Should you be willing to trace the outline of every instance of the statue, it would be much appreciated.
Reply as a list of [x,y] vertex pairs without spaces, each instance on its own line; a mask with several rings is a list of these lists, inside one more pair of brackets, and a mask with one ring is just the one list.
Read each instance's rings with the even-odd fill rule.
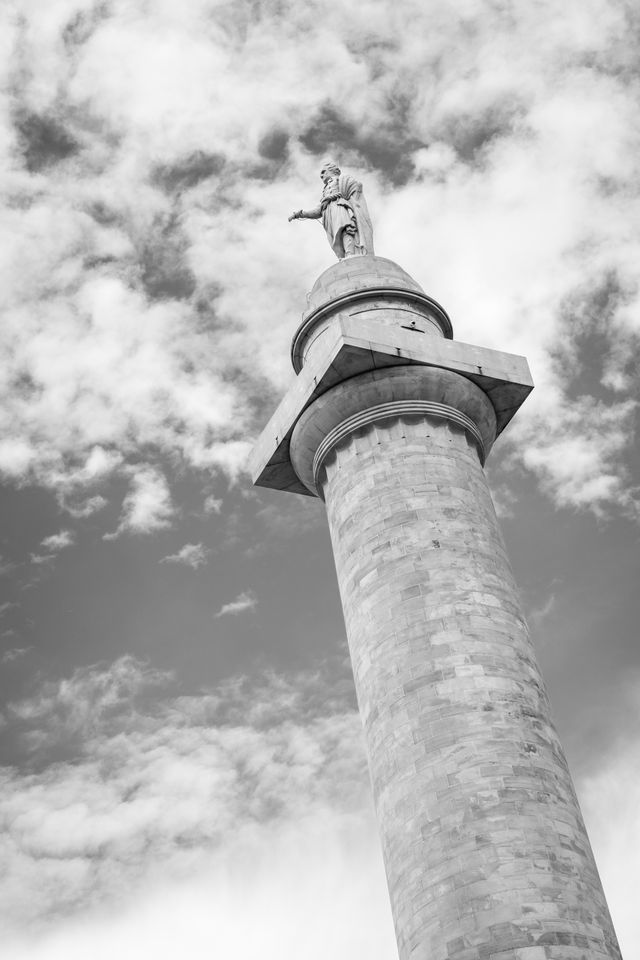
[[333,160],[327,159],[323,162],[320,175],[324,183],[324,187],[319,205],[310,211],[298,210],[288,218],[289,222],[296,219],[321,219],[330,244],[338,259],[354,256],[374,255],[372,226],[361,183],[351,176],[341,174],[341,170]]

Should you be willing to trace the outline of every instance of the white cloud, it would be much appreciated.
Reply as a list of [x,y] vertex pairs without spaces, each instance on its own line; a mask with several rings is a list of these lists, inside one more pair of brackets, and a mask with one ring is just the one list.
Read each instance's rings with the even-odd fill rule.
[[187,543],[176,553],[164,557],[158,562],[184,565],[196,569],[202,566],[206,565],[210,552],[202,543],[194,544]]
[[205,498],[203,506],[206,514],[220,514],[222,508],[223,502],[221,498],[217,498],[213,495],[209,495]]
[[640,955],[640,919],[638,915],[635,881],[640,860],[640,767],[638,759],[637,739],[621,744],[616,753],[601,764],[599,772],[591,774],[578,784],[584,816],[623,955],[626,960],[636,960]]
[[75,537],[71,530],[63,529],[56,534],[53,534],[45,538],[41,542],[41,546],[48,550],[56,552],[66,548],[74,543]]
[[234,600],[223,605],[215,615],[215,619],[230,615],[236,615],[247,610],[256,608],[257,598],[249,591],[245,592],[241,592]]
[[[242,2],[223,8],[214,0],[200,0],[182,7],[136,2],[96,11],[79,0],[56,0],[46,18],[38,5],[26,4],[22,29],[5,13],[4,46],[19,45],[22,68],[14,77],[7,53],[2,160],[7,190],[2,281],[5,376],[0,385],[5,414],[0,469],[18,483],[29,478],[59,490],[93,484],[89,461],[98,448],[118,475],[143,446],[168,461],[236,476],[243,471],[252,423],[249,395],[263,396],[265,382],[280,393],[290,379],[288,341],[314,276],[333,261],[319,226],[285,222],[290,208],[316,199],[317,155],[336,145],[345,165],[363,174],[374,215],[378,251],[399,261],[451,310],[458,337],[528,354],[538,386],[510,431],[515,456],[540,475],[556,502],[602,510],[621,499],[631,511],[634,492],[624,468],[630,437],[630,403],[620,399],[633,380],[628,362],[638,335],[639,122],[630,70],[635,57],[629,10],[622,0],[512,6],[404,0],[400,17],[370,0],[347,10],[335,0],[320,8],[313,0],[253,11]],[[576,350],[589,314],[601,365],[583,388],[602,409],[599,424],[626,410],[615,442],[595,438],[572,387],[583,380],[584,360]],[[552,437],[592,448],[592,458],[567,478]],[[554,360],[560,347],[577,362],[559,367]],[[29,143],[24,167],[17,148]]]
[[[371,808],[359,718],[318,675],[272,676],[253,683],[237,679],[201,695],[181,696],[171,692],[172,677],[128,657],[109,666],[80,669],[70,679],[45,685],[32,699],[13,704],[8,713],[38,757],[37,772],[23,774],[4,768],[0,812],[8,826],[0,841],[4,873],[1,905],[4,953],[11,960],[28,956],[49,960],[79,957],[92,936],[95,956],[107,958],[125,942],[161,958],[172,956],[176,936],[194,958],[224,952],[249,960],[259,943],[261,955],[274,958],[314,930],[306,955],[348,957],[363,950],[376,959],[393,955],[393,935],[380,855]],[[250,925],[239,923],[250,914]]]
[[[360,723],[350,701],[345,701],[326,677],[310,674],[231,680],[210,691],[188,696],[172,690],[172,677],[126,656],[110,666],[84,668],[60,683],[46,683],[32,698],[11,705],[6,721],[22,732],[38,761],[29,773],[3,768],[0,812],[6,827],[0,840],[3,868],[1,911],[4,954],[11,960],[80,960],[89,947],[98,960],[139,948],[161,959],[173,956],[176,941],[195,959],[224,952],[242,960],[261,955],[273,960],[303,941],[309,960],[330,954],[345,960],[364,953],[376,960],[395,956],[388,901],[370,801]],[[633,738],[576,783],[626,959],[632,960],[639,933],[634,893],[640,847],[637,751]]]
[[158,469],[148,466],[142,466],[130,471],[131,486],[123,501],[121,516],[117,530],[113,533],[105,535],[104,539],[113,539],[125,532],[147,534],[170,526],[175,513],[167,480]]
[[316,813],[300,823],[250,831],[228,840],[228,848],[203,863],[183,869],[184,877],[172,882],[156,879],[142,891],[134,890],[128,902],[116,911],[96,910],[79,921],[69,921],[27,945],[13,939],[5,942],[6,960],[83,960],[89,952],[97,960],[110,960],[114,955],[143,956],[148,953],[158,960],[171,960],[178,950],[197,960],[224,954],[238,960],[250,960],[258,954],[268,960],[303,952],[305,960],[321,960],[330,954],[336,960],[351,960],[355,956],[366,956],[372,960],[390,960],[396,952],[384,877],[371,824],[325,812],[324,820]]
[[55,554],[48,554],[44,555],[31,553],[30,556],[30,561],[32,565],[39,566],[46,566],[50,565],[54,562],[55,558]]

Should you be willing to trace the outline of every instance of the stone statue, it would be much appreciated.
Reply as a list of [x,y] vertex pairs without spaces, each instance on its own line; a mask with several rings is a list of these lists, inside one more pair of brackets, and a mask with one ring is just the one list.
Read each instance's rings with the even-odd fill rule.
[[327,159],[323,162],[320,175],[324,184],[320,204],[312,210],[298,210],[288,218],[289,222],[296,219],[321,219],[330,244],[338,259],[354,256],[374,255],[372,226],[361,183],[351,176],[341,174],[341,170],[333,160]]

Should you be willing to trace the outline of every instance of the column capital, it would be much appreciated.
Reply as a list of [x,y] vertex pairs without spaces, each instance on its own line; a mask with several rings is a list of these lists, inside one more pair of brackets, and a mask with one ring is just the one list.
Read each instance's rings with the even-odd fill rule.
[[447,421],[456,429],[465,431],[483,464],[496,436],[496,415],[489,398],[477,385],[453,371],[424,365],[402,365],[367,372],[344,381],[322,395],[308,406],[297,422],[290,441],[290,459],[297,476],[312,494],[322,497],[322,469],[327,458],[334,449],[352,434],[372,424],[392,420],[408,420]]
[[[457,374],[477,387],[488,399],[495,415],[495,438],[500,434],[534,387],[526,359],[522,357],[446,339],[405,323],[405,317],[400,313],[394,325],[374,322],[359,315],[335,317],[307,356],[303,367],[256,443],[250,457],[249,465],[255,485],[314,496],[314,490],[301,481],[292,463],[290,445],[294,428],[306,409],[320,397],[339,384],[360,375],[375,371],[378,378],[397,367],[429,367]],[[437,402],[438,398],[429,396],[420,398]],[[494,437],[484,446],[487,454]],[[375,402],[388,402],[388,397]]]

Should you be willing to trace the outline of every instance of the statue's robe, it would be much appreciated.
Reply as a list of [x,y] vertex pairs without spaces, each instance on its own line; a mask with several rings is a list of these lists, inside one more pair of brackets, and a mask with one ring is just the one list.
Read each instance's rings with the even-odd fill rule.
[[341,175],[330,179],[325,186],[321,200],[322,220],[329,242],[337,257],[341,260],[345,255],[343,237],[343,232],[354,235],[356,253],[360,255],[374,255],[372,226],[361,183],[349,175]]

